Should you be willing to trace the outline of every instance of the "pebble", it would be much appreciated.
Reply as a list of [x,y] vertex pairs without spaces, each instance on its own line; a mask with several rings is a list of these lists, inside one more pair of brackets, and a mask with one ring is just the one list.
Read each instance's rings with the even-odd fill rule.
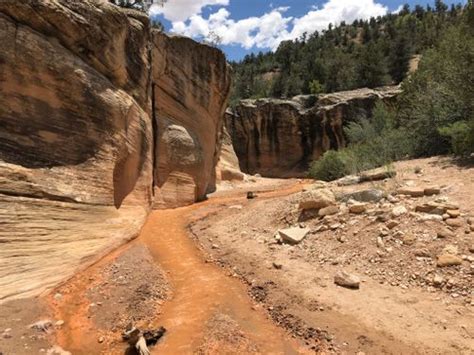
[[453,218],[448,218],[445,222],[448,226],[455,227],[457,228],[462,226],[462,220]]
[[106,339],[102,336],[98,338],[98,343],[103,343],[105,340]]
[[453,232],[446,228],[443,228],[437,231],[437,237],[440,238],[444,239],[445,238],[453,238],[455,236],[454,232]]
[[462,264],[462,259],[455,255],[449,254],[443,254],[439,256],[438,255],[437,266],[440,267],[444,267],[460,265]]
[[392,209],[392,214],[394,217],[398,217],[407,213],[408,212],[405,206],[399,205],[401,206],[397,206]]
[[334,279],[334,283],[339,286],[354,289],[359,289],[360,285],[360,279],[358,276],[348,273],[344,271],[340,271],[335,275]]

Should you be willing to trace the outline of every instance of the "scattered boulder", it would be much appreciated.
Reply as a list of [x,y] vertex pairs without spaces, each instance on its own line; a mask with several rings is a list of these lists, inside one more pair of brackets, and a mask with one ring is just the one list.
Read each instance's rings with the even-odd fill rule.
[[450,244],[447,244],[443,249],[443,253],[446,254],[457,255],[458,253],[458,247],[454,245]]
[[453,218],[449,218],[445,220],[445,223],[449,226],[457,228],[461,227],[463,223],[462,224],[462,220]]
[[452,238],[456,235],[453,232],[446,228],[443,228],[437,231],[437,237],[443,239],[448,238]]
[[403,195],[407,195],[413,197],[423,197],[424,195],[424,190],[423,188],[411,187],[405,187],[397,190],[397,194]]
[[355,203],[357,204],[350,205],[349,208],[349,212],[352,213],[356,214],[360,214],[366,211],[367,207],[368,206],[364,203]]
[[407,213],[408,211],[405,206],[401,205],[397,206],[392,209],[392,214],[394,217],[398,217]]
[[372,181],[377,181],[395,177],[396,175],[396,171],[384,169],[385,168],[378,168],[380,169],[370,170],[372,171],[363,172],[360,176],[360,178],[361,182]]
[[409,234],[408,235],[404,235],[402,239],[404,245],[414,245],[417,240],[416,236]]
[[290,228],[278,230],[278,234],[283,242],[285,242],[291,244],[296,244],[301,242],[306,236],[309,232],[309,228],[293,227],[294,228]]
[[344,271],[340,271],[335,275],[334,279],[334,283],[339,286],[347,288],[355,289],[359,289],[360,285],[360,279],[358,276],[348,273]]
[[443,276],[441,275],[436,274],[433,278],[433,285],[437,287],[443,286],[442,285],[444,282],[445,281]]
[[444,267],[460,265],[462,264],[462,259],[457,256],[450,254],[443,254],[439,256],[438,255],[437,266],[440,267]]
[[352,199],[353,200],[360,202],[378,202],[384,197],[384,193],[382,190],[374,189],[366,189],[368,190],[363,190],[344,194],[340,199],[345,202],[346,202]]
[[424,195],[429,196],[436,195],[440,194],[441,190],[439,187],[435,186],[430,186],[432,187],[426,187],[424,190]]
[[335,204],[336,202],[335,196],[331,190],[322,188],[324,189],[318,189],[306,191],[301,192],[298,196],[299,202],[299,208],[303,210],[314,209],[320,209]]
[[335,205],[330,205],[332,206],[325,207],[320,209],[318,213],[319,216],[324,217],[324,216],[337,214],[339,211],[339,207]]
[[337,180],[336,183],[339,186],[346,186],[358,184],[361,182],[361,178],[358,176],[353,175],[349,175],[347,176],[346,176]]
[[399,225],[399,222],[395,220],[390,220],[386,223],[386,227],[389,229],[392,229]]
[[447,210],[446,213],[452,218],[458,218],[460,215],[460,211],[458,210]]

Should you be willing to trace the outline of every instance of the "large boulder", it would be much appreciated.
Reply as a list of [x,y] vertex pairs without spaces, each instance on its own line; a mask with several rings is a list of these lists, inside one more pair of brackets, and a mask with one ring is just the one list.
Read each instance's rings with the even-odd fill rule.
[[332,205],[336,203],[335,197],[332,191],[328,189],[323,188],[321,189],[314,189],[306,191],[300,192],[302,193],[297,194],[297,200],[299,203],[299,208],[302,210],[307,210],[314,209],[318,210],[325,207]]

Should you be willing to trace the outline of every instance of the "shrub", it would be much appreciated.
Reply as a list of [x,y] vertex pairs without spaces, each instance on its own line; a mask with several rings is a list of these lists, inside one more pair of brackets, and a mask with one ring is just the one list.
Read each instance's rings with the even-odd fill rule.
[[325,181],[330,181],[335,180],[344,176],[350,173],[348,169],[348,156],[344,150],[338,151],[330,150],[325,153],[320,159],[312,163],[309,172],[309,176],[312,178]]
[[463,121],[459,121],[454,123],[450,125],[439,129],[440,134],[445,137],[448,137],[451,143],[451,148],[453,153],[461,156],[470,154],[474,152],[474,119],[469,122]]

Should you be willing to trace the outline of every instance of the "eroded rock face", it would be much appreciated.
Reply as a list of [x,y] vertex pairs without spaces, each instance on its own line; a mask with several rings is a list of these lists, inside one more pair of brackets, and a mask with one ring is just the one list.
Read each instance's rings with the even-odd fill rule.
[[[221,143],[220,154],[216,169],[216,173],[217,181],[234,181],[232,180],[241,181],[244,179],[244,174],[240,171],[239,161],[232,144],[232,140],[230,136],[227,131],[226,127],[224,125],[223,129]],[[230,114],[227,111],[226,115]]]
[[[224,106],[229,87],[229,78],[224,56],[218,50],[184,39],[171,40],[163,35],[152,35],[146,15],[121,9],[101,0],[70,1],[66,0],[43,1],[0,1],[0,175],[0,301],[36,295],[69,277],[79,268],[93,262],[105,253],[138,234],[154,202],[160,198],[164,207],[175,206],[194,202],[212,188]],[[152,75],[156,90],[152,98]]]
[[311,162],[319,158],[326,150],[344,148],[346,142],[343,132],[343,126],[359,117],[366,117],[370,116],[377,100],[392,100],[400,91],[399,87],[387,87],[375,90],[365,89],[315,96],[299,96],[289,100],[268,99],[250,100],[244,100],[239,103],[232,114],[226,116],[226,126],[232,138],[233,145],[239,160],[241,170],[246,173],[253,174],[258,173],[267,177],[304,177]]
[[157,185],[155,200],[155,208],[182,206],[204,198],[207,193],[215,190],[215,168],[219,155],[220,140],[224,114],[231,82],[230,71],[223,53],[218,49],[197,43],[189,38],[175,36],[171,37],[154,30],[152,51],[153,65],[154,118],[157,126],[156,162],[155,177]]
[[145,220],[152,200],[152,155],[153,141],[148,89],[150,63],[147,54],[148,20],[137,15],[132,17],[107,4],[91,5],[90,1],[79,2],[54,1],[0,2],[0,93],[0,265],[0,300],[36,294],[69,276],[80,266],[137,234]]

